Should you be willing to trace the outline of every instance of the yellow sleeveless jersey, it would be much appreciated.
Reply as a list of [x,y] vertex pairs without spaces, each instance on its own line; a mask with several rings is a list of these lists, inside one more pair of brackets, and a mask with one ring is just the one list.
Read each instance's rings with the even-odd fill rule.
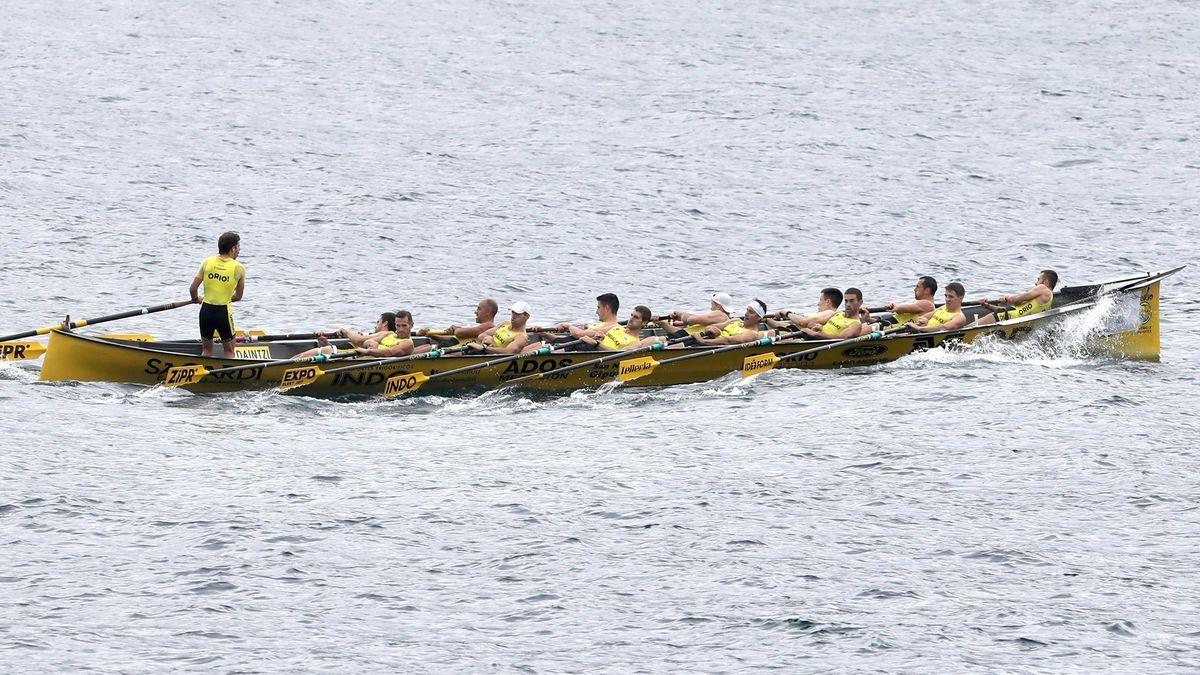
[[694,337],[698,336],[705,330],[710,327],[711,324],[690,324],[684,328],[685,332]]
[[203,281],[203,303],[211,305],[229,305],[236,290],[237,285],[245,276],[244,266],[235,260],[223,258],[219,256],[212,256],[204,260],[197,274]]
[[894,325],[901,326],[915,319],[921,315],[920,313],[910,312],[895,312],[893,315]]
[[725,326],[718,337],[723,337],[725,338],[737,336],[748,331],[741,320],[737,320]]
[[492,346],[496,348],[503,349],[507,348],[516,338],[518,334],[511,329],[511,322],[506,322],[497,327],[492,337]]
[[957,316],[961,312],[953,312],[948,310],[944,307],[937,309],[927,324],[929,326],[941,326],[947,324]]
[[393,333],[388,333],[379,341],[378,346],[379,349],[389,349],[398,345],[402,341]]
[[1004,313],[1004,320],[1009,319],[1022,318],[1036,314],[1050,309],[1053,303],[1053,295],[1050,300],[1044,304],[1035,298],[1015,308]]
[[619,325],[611,327],[604,335],[603,338],[599,343],[600,349],[611,351],[619,351],[632,344],[638,341],[638,338],[629,334],[624,327]]
[[837,312],[825,322],[821,330],[822,334],[829,337],[839,337],[841,333],[852,326],[859,325],[860,321],[856,318],[850,318],[845,316],[843,312]]

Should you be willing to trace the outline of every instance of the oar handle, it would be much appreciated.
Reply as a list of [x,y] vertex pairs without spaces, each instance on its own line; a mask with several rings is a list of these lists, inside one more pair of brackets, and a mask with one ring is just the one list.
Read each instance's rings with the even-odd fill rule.
[[240,340],[246,342],[287,341],[294,340],[312,340],[317,339],[322,335],[336,339],[342,339],[338,335],[338,329],[333,330],[308,333],[295,333],[255,336],[246,335]]
[[[867,312],[874,314],[877,313],[886,313],[890,312],[894,313],[894,310],[887,309],[886,307],[874,307],[872,308],[867,308]],[[962,307],[969,307],[982,306],[982,303],[972,302],[963,302]],[[1001,303],[989,303],[995,306],[1008,306]],[[939,308],[945,305],[935,304],[935,308]]]
[[0,343],[40,335],[44,335],[56,330],[70,330],[87,326],[148,314],[170,310],[189,305],[194,304],[190,299],[186,301],[167,303],[89,319],[73,321],[65,325],[61,324],[43,328],[0,337]]

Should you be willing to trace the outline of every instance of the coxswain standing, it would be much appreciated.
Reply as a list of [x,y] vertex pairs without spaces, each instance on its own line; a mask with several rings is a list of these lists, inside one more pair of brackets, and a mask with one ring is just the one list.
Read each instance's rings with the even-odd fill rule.
[[[202,345],[202,356],[211,356],[214,344],[213,337],[214,331],[221,338],[224,358],[236,358],[233,321],[231,305],[243,298],[245,275],[244,266],[236,260],[240,252],[240,236],[233,232],[226,232],[219,236],[218,245],[219,253],[204,260],[190,287],[191,302],[201,304],[199,315],[199,327]],[[204,289],[203,297],[198,292],[202,284]]]

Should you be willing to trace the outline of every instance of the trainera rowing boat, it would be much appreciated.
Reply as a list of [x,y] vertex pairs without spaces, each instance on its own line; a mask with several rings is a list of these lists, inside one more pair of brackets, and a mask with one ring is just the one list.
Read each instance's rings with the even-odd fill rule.
[[[1000,322],[989,326],[938,333],[889,335],[879,340],[819,351],[812,348],[835,342],[818,340],[760,346],[715,354],[670,367],[659,368],[630,384],[636,386],[663,386],[698,382],[717,378],[740,369],[746,357],[770,352],[780,357],[811,349],[814,353],[780,362],[779,368],[822,369],[869,366],[896,360],[906,355],[952,343],[970,343],[989,336],[1009,340],[1020,339],[1051,322],[1094,308],[1100,301],[1114,304],[1095,340],[1096,352],[1124,358],[1157,361],[1160,355],[1159,298],[1161,280],[1183,268],[1163,272],[1143,274],[1085,286],[1065,287],[1056,294],[1053,309],[1032,316]],[[254,365],[291,357],[314,346],[311,340],[267,342],[238,347],[237,359],[200,357],[197,342],[142,342],[89,336],[72,332],[54,331],[39,375],[42,381],[92,381],[154,385],[161,384],[170,367],[199,364],[210,370],[241,365],[254,366],[238,372],[212,376],[185,388],[195,392],[225,392],[276,387],[290,365]],[[614,380],[620,366],[617,360],[560,374],[554,371],[600,358],[605,352],[534,355],[496,366],[430,381],[421,393],[443,393],[496,388],[513,379],[540,372],[544,377],[522,381],[524,386],[538,390],[561,391],[598,386]],[[381,394],[388,379],[398,374],[420,372],[430,376],[493,359],[497,357],[456,355],[363,368],[348,372],[326,374],[292,393],[321,396]],[[671,351],[671,356],[707,351],[703,347]],[[967,307],[969,319],[985,310]]]

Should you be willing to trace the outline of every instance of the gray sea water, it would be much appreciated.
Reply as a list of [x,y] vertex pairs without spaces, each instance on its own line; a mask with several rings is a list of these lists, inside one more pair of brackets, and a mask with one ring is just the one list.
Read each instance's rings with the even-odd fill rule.
[[[863,287],[870,305],[907,297],[916,273],[964,282],[970,296],[1023,289],[1047,266],[1071,285],[1194,262],[1200,207],[1200,8],[1193,2],[605,2],[148,2],[0,3],[0,287],[0,333],[185,298],[188,282],[223,230],[241,231],[248,282],[238,324],[278,332],[366,324],[383,309],[408,308],[422,326],[465,321],[480,296],[533,302],[535,321],[586,318],[601,291],[660,310],[702,308],[710,291],[804,307],[827,285]],[[345,403],[267,394],[206,396],[117,385],[36,383],[36,364],[0,367],[0,668],[8,672],[100,671],[337,672],[1189,672],[1200,668],[1197,372],[1195,272],[1190,268],[1163,286],[1163,362],[1155,364],[1089,358],[1074,337],[1100,316],[1081,317],[1056,340],[963,353],[931,352],[882,367],[836,372],[789,372],[654,391],[596,390],[538,401],[512,395]],[[196,332],[192,308],[112,325],[175,338]]]

